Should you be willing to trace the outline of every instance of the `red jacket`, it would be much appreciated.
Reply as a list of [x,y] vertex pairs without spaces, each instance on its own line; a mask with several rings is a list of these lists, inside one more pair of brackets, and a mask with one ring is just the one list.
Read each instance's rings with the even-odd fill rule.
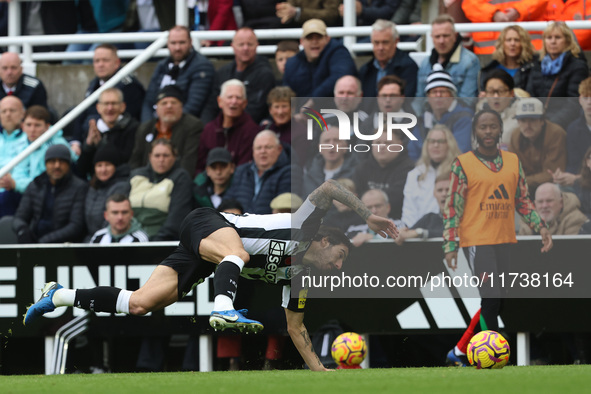
[[[477,23],[488,23],[493,21],[493,17],[496,12],[512,8],[516,10],[519,14],[519,18],[514,22],[543,20],[546,11],[548,0],[523,0],[505,1],[499,4],[498,0],[463,0],[462,8],[467,18],[471,21]],[[495,49],[495,43],[499,36],[500,32],[473,32],[474,48],[475,54],[492,54]],[[529,32],[532,38],[532,42],[536,50],[540,50],[542,45],[541,38],[541,32]]]
[[205,169],[206,160],[208,152],[215,147],[225,147],[232,155],[233,161],[237,166],[252,160],[252,146],[255,137],[261,129],[245,111],[234,123],[234,125],[225,131],[222,126],[223,120],[223,114],[221,113],[213,120],[205,125],[203,132],[200,139],[197,162],[196,175]]
[[[548,3],[545,20],[552,21],[588,20],[591,19],[591,1],[587,2],[587,0],[568,0],[564,3],[563,0],[548,0]],[[574,30],[574,32],[580,45],[583,50],[591,50],[591,29],[580,29],[578,30]]]

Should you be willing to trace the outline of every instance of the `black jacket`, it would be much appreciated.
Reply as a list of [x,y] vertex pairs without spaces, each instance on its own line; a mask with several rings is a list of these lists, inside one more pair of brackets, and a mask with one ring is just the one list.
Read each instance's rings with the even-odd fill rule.
[[[395,54],[392,60],[386,67],[386,75],[397,75],[406,82],[405,88],[403,93],[407,97],[414,97],[417,86],[417,80],[418,66],[410,57],[406,51],[396,50]],[[375,57],[371,59],[359,69],[359,77],[362,84],[362,89],[364,97],[377,97],[377,82],[376,80],[378,71],[374,65]]]
[[212,120],[216,117],[220,110],[217,103],[217,97],[219,96],[221,85],[228,80],[236,78],[245,83],[248,103],[245,111],[250,115],[257,124],[261,122],[268,115],[267,96],[269,92],[275,85],[275,77],[272,69],[267,59],[261,56],[256,56],[255,61],[247,67],[244,71],[240,72],[236,71],[236,64],[235,60],[219,68],[216,73],[212,91],[210,95],[206,110],[201,118],[205,124]]
[[[43,84],[39,79],[29,75],[22,74],[16,84],[13,94],[21,100],[25,109],[33,105],[40,105],[47,108],[47,95],[46,90]],[[7,96],[6,92],[2,89],[0,89],[0,100]]]
[[[31,241],[42,243],[79,242],[85,237],[84,206],[88,185],[83,181],[69,173],[53,187],[50,183],[48,175],[44,172],[33,180],[25,191],[14,218],[13,229],[21,242],[21,235],[28,228],[32,237]],[[54,200],[52,218],[53,230],[41,237],[36,236],[38,223],[43,214],[44,204],[47,193],[53,193]]]
[[589,76],[589,69],[587,63],[580,58],[573,56],[569,51],[565,56],[561,70],[555,75],[542,75],[541,62],[537,61],[532,69],[526,90],[530,93],[532,97],[537,97],[545,102],[547,119],[559,125],[564,129],[576,118],[580,110],[580,106],[575,98],[579,96],[578,89],[580,82]]
[[102,138],[100,142],[97,146],[91,146],[86,144],[86,140],[87,130],[82,143],[82,152],[76,164],[76,172],[81,178],[85,179],[94,173],[94,156],[97,150],[104,145],[108,144],[114,147],[119,154],[119,159],[121,163],[129,161],[134,147],[136,130],[138,129],[139,123],[136,119],[132,118],[128,113],[124,113],[120,121],[116,123],[114,127],[102,134]]
[[[513,78],[515,84],[515,88],[519,88],[525,90],[527,89],[527,85],[530,78],[531,72],[535,65],[535,63],[533,60],[520,66]],[[496,60],[492,60],[492,61],[482,68],[479,79],[479,90],[483,92],[485,88],[484,83],[486,79],[488,74],[497,69],[500,63]]]

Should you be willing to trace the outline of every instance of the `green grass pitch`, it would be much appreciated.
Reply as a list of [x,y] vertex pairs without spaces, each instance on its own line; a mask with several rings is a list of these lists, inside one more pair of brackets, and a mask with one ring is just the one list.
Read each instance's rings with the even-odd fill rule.
[[56,394],[79,393],[83,394],[146,393],[168,394],[185,393],[254,393],[258,394],[269,393],[277,394],[288,393],[423,393],[436,394],[451,393],[537,393],[582,393],[591,391],[591,365],[586,365],[555,366],[507,367],[500,370],[477,370],[473,368],[412,368],[345,370],[323,373],[299,370],[295,371],[257,371],[200,373],[196,372],[109,374],[79,374],[46,376],[40,375],[0,376],[0,392],[7,394],[19,393]]

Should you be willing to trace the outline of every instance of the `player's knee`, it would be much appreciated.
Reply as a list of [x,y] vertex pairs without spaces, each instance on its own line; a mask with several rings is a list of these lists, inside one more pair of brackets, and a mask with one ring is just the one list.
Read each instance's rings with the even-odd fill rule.
[[235,255],[242,259],[246,265],[248,263],[250,259],[250,255],[244,250],[242,250],[235,254]]

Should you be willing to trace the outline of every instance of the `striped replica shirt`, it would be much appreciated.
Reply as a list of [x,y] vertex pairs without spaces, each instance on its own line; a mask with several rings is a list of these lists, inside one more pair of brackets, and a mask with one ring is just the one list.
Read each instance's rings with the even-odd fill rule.
[[96,232],[91,239],[89,243],[98,244],[106,244],[115,243],[126,244],[138,242],[149,242],[148,236],[141,230],[137,230],[127,234],[121,237],[113,238],[109,230],[109,226],[101,229]]

